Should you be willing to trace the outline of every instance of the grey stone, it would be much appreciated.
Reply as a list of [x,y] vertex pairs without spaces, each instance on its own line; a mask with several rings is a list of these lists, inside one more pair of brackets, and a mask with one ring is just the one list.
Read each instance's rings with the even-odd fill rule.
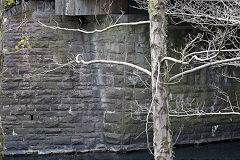
[[121,134],[109,133],[104,133],[104,138],[107,143],[112,144],[120,144],[121,143],[121,139],[122,135]]
[[105,114],[105,122],[108,123],[121,123],[123,116],[124,115],[120,112],[111,113],[110,111],[110,113],[108,112],[106,113]]
[[70,145],[71,143],[71,138],[70,137],[58,136],[59,137],[54,137],[53,140],[53,144],[56,145]]
[[5,142],[5,147],[9,150],[27,150],[28,148],[27,142],[21,141],[8,141],[10,142]]
[[[88,35],[77,32],[54,30],[39,26],[38,20],[52,26],[58,25],[62,27],[79,28],[78,17],[70,16],[54,16],[54,2],[40,0],[36,1],[29,0],[26,14],[29,21],[17,31],[13,30],[5,35],[7,41],[5,45],[14,48],[18,41],[22,40],[26,32],[30,37],[31,50],[27,50],[22,53],[5,54],[5,71],[1,89],[7,93],[0,96],[1,112],[3,127],[6,134],[7,153],[12,154],[34,153],[38,151],[42,153],[58,153],[70,149],[78,152],[97,148],[106,149],[135,149],[141,147],[146,147],[146,134],[139,135],[144,131],[145,124],[140,121],[146,118],[146,114],[140,114],[136,112],[139,106],[149,107],[151,100],[151,90],[146,88],[142,81],[146,81],[150,84],[151,80],[148,76],[129,67],[117,65],[100,64],[86,65],[73,63],[74,66],[67,66],[56,69],[55,68],[74,59],[77,54],[81,54],[85,60],[103,59],[110,60],[125,61],[150,69],[148,62],[150,60],[149,25],[133,26],[124,26],[112,29],[102,33]],[[180,83],[170,86],[170,107],[180,107],[179,103],[187,104],[191,103],[192,107],[196,107],[204,100],[207,111],[214,104],[216,108],[226,104],[213,103],[216,92],[210,84],[220,85],[225,90],[232,90],[230,97],[235,97],[235,91],[239,95],[240,85],[222,79],[216,80],[216,73],[207,69],[184,77]],[[179,128],[183,125],[182,131],[177,143],[181,144],[228,139],[239,137],[240,133],[239,116],[220,116],[222,117],[182,118],[171,120],[174,134],[179,134]],[[23,17],[20,6],[19,10],[12,13],[11,24],[17,24],[21,22]],[[169,37],[175,41],[181,42],[182,34],[171,31]],[[134,15],[124,15],[124,21],[142,19],[141,17]],[[92,30],[94,23],[80,26],[87,30]],[[220,126],[212,137],[212,129],[216,125]],[[149,130],[149,139],[152,139],[152,130]],[[171,73],[177,73],[179,69],[173,69]],[[240,74],[236,70],[236,75]],[[31,72],[31,78],[28,77]]]
[[71,139],[72,146],[73,145],[84,145],[85,143],[84,144],[84,139],[82,138],[75,137],[78,139]]

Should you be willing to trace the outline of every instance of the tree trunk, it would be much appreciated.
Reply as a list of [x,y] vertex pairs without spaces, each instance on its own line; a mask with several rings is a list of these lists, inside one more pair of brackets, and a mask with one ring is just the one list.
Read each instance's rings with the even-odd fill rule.
[[150,36],[151,58],[152,82],[152,94],[153,100],[152,104],[153,114],[153,126],[154,136],[153,140],[154,154],[155,160],[167,160],[172,159],[171,134],[170,136],[169,128],[168,105],[167,91],[166,88],[167,86],[162,83],[167,75],[166,68],[166,64],[160,64],[162,58],[166,56],[166,34],[165,5],[166,1],[162,0],[150,0],[149,3],[150,27]]
[[[1,87],[2,83],[2,75],[4,59],[3,47],[4,41],[3,29],[3,25],[4,11],[2,5],[3,0],[0,0],[0,95],[2,92],[2,85]],[[1,160],[4,154],[4,147],[5,149],[4,142],[4,132],[2,124],[1,116],[2,110],[2,106],[0,106],[0,158]]]
[[0,0],[0,78],[2,77],[1,73],[2,74],[4,59],[3,46],[4,41],[3,43],[4,40],[3,35],[4,30],[3,32],[3,24],[4,26],[3,21],[4,21],[3,19],[4,17],[2,4],[2,0]]

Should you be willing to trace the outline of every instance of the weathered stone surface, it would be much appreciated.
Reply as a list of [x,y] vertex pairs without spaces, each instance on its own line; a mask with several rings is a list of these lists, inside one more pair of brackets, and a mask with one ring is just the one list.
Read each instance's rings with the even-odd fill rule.
[[[98,26],[93,23],[95,19],[88,18],[92,23],[79,25],[79,17],[69,16],[54,16],[54,1],[41,0],[37,1],[28,0],[26,14],[29,21],[22,29],[6,32],[7,46],[13,47],[26,35],[30,37],[31,51],[26,50],[22,53],[6,54],[5,61],[7,70],[4,74],[5,79],[1,85],[6,94],[0,95],[1,111],[4,130],[6,134],[6,152],[12,154],[32,153],[31,150],[35,150],[41,153],[58,153],[67,149],[77,152],[99,148],[109,150],[134,149],[146,146],[145,124],[146,114],[140,111],[151,104],[151,91],[146,88],[150,82],[150,78],[144,74],[125,66],[101,64],[88,65],[76,64],[72,66],[66,66],[55,70],[55,68],[74,59],[77,54],[81,54],[85,60],[100,59],[126,61],[149,69],[149,25],[133,26],[125,26],[110,29],[104,33],[84,34],[77,32],[54,30],[39,26],[38,20],[48,25],[75,28],[95,29],[92,27],[105,28],[105,23]],[[221,140],[240,137],[240,116],[221,116],[219,117],[198,117],[171,119],[172,128],[175,140],[181,128],[181,134],[178,139],[177,144],[197,143],[209,141]],[[226,90],[233,90],[240,95],[240,85],[220,78],[211,70],[204,70],[183,78],[180,84],[170,86],[169,92],[170,105],[175,108],[185,105],[199,106],[203,99],[208,110],[212,107],[216,108],[222,105],[215,97],[216,93],[210,84],[220,84]],[[19,7],[18,11],[13,12],[11,24],[20,23],[25,16]],[[173,43],[182,43],[178,38],[179,32],[171,31],[169,36]],[[124,15],[120,21],[124,22],[128,19],[138,20],[141,16]],[[152,139],[152,130],[149,129],[149,139]],[[101,19],[104,23],[105,18]]]
[[56,136],[58,137],[53,137],[53,144],[56,145],[70,145],[71,143],[71,137],[67,136],[69,137],[60,136]]
[[9,150],[27,150],[28,149],[28,145],[27,142],[19,141],[8,141],[10,142],[5,142],[5,147]]
[[104,138],[107,143],[112,144],[118,144],[116,145],[121,144],[121,140],[122,134],[110,133],[104,133]]
[[105,112],[105,122],[108,123],[121,123],[122,122],[122,118],[123,116],[121,112]]

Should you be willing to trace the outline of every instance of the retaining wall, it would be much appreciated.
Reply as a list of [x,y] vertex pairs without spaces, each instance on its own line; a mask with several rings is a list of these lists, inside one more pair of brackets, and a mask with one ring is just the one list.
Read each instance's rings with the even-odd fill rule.
[[[25,17],[27,19],[26,23],[21,24],[21,28],[7,31],[6,36],[6,45],[13,51],[18,42],[28,36],[32,50],[25,49],[12,53],[6,54],[4,78],[1,89],[5,92],[0,98],[2,109],[2,118],[5,135],[6,154],[15,154],[38,153],[42,154],[54,152],[62,152],[104,150],[129,150],[145,148],[146,144],[145,125],[144,121],[147,116],[139,110],[150,105],[151,98],[151,92],[147,83],[151,81],[148,76],[124,66],[96,64],[92,65],[73,64],[58,68],[74,59],[77,54],[81,54],[85,60],[100,59],[127,61],[149,69],[149,61],[150,57],[149,48],[149,25],[125,26],[111,29],[103,33],[87,34],[76,32],[57,30],[41,27],[38,21],[51,25],[72,28],[83,28],[89,30],[96,28],[103,28],[105,24],[111,22],[111,17],[98,17],[98,24],[95,17],[88,17],[87,21],[78,20],[82,17],[66,16],[55,16],[54,1],[28,1],[25,12],[18,6],[11,9],[11,14],[10,26],[14,25],[18,26]],[[176,119],[171,119],[175,140],[182,125],[184,126],[176,144],[196,143],[234,138],[238,138],[240,129],[238,116],[220,116],[218,117],[195,117]],[[204,70],[186,77],[180,84],[170,87],[171,106],[180,106],[180,104],[186,104],[195,99],[193,106],[203,101],[207,101],[208,108],[212,106],[218,106],[217,100],[213,98],[216,93],[211,84],[222,84],[225,88],[237,90],[238,85],[220,78],[214,78],[215,73],[210,74],[212,70]],[[184,30],[173,30],[169,33],[171,38],[174,46],[181,36],[185,34]],[[144,15],[124,15],[121,21],[126,22],[146,18]],[[152,132],[150,127],[148,139],[152,140]],[[113,19],[119,16],[113,15]]]

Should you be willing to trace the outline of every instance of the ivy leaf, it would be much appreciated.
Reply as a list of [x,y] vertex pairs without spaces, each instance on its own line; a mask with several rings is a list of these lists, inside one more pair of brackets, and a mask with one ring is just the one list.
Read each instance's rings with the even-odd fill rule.
[[32,48],[30,45],[26,47],[29,49],[30,51]]
[[5,95],[7,93],[3,91],[2,90],[2,94]]

